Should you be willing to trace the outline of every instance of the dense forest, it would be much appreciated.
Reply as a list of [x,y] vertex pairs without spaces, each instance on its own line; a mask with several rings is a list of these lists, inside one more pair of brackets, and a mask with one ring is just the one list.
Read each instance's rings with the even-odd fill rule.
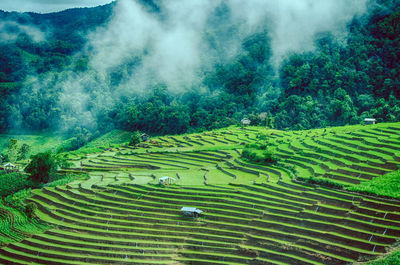
[[[168,83],[161,80],[148,82],[145,92],[139,93],[126,82],[140,66],[144,56],[127,54],[124,63],[109,67],[105,73],[100,71],[90,62],[94,47],[88,44],[87,35],[110,22],[116,3],[94,8],[82,8],[47,14],[0,12],[0,131],[4,133],[11,130],[26,131],[56,131],[77,137],[70,148],[76,148],[92,138],[115,128],[144,131],[151,134],[171,134],[214,129],[237,123],[244,117],[248,117],[253,123],[283,129],[304,129],[360,123],[365,117],[373,117],[380,121],[398,121],[400,117],[400,2],[379,0],[377,4],[370,2],[368,13],[361,16],[355,16],[347,26],[348,33],[340,40],[327,31],[315,35],[315,50],[287,55],[278,70],[271,64],[271,43],[267,25],[259,27],[253,34],[240,38],[240,50],[232,56],[218,57],[226,49],[223,38],[237,32],[238,24],[223,22],[229,19],[229,8],[222,3],[208,19],[209,29],[201,34],[202,39],[215,49],[208,54],[210,64],[197,72],[196,81],[189,87],[171,90]],[[85,92],[86,104],[66,104],[69,93],[76,93],[76,85]],[[156,2],[142,0],[144,9],[163,20],[163,12]]]

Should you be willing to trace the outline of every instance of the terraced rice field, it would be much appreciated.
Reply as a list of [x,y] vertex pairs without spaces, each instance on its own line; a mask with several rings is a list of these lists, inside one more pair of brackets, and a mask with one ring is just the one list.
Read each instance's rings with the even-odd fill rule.
[[[353,126],[307,131],[287,132],[254,127],[243,129],[235,127],[206,133],[155,138],[139,147],[122,146],[87,155],[69,155],[75,167],[65,171],[88,172],[90,179],[83,181],[76,181],[64,186],[35,190],[31,201],[38,205],[38,217],[53,226],[49,230],[0,249],[0,262],[8,264],[243,264],[345,264],[374,258],[387,252],[400,239],[400,201],[363,195],[304,184],[295,180],[294,176],[328,179],[347,185],[374,178],[397,169],[400,162],[400,124],[379,124],[371,126]],[[280,163],[273,165],[252,164],[239,157],[245,143],[266,142],[276,150]],[[185,217],[179,212],[182,206],[198,207],[205,212],[203,217],[196,219]],[[163,176],[176,178],[175,185],[158,185],[158,179]]]

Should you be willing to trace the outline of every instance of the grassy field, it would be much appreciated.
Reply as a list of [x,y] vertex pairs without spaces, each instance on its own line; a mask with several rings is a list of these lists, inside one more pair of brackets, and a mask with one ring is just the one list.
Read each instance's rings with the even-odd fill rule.
[[379,177],[377,177],[369,181],[364,181],[358,185],[349,188],[349,190],[354,191],[362,192],[368,194],[377,195],[395,198],[400,200],[400,171],[395,171]]
[[10,139],[14,139],[18,140],[18,145],[27,144],[31,147],[31,154],[35,154],[39,152],[50,150],[56,150],[66,139],[61,136],[56,136],[52,134],[48,133],[43,133],[45,134],[35,135],[11,134],[0,134],[0,153],[5,151]]
[[[74,165],[63,172],[88,174],[86,178],[77,179],[33,191],[28,201],[37,204],[37,218],[52,229],[13,242],[0,249],[0,262],[20,264],[271,264],[344,264],[378,259],[392,251],[400,237],[400,202],[395,185],[386,185],[398,181],[400,160],[400,122],[364,126],[360,125],[303,131],[280,131],[257,127],[233,127],[202,133],[156,137],[135,147],[127,146],[131,133],[114,131],[78,150],[65,154]],[[244,148],[252,148],[262,157],[265,148],[274,154],[277,162],[267,163],[240,157]],[[203,217],[196,219],[184,217],[179,210],[183,206],[197,207],[205,212]],[[159,185],[159,177],[168,176],[175,179],[171,185]],[[398,254],[394,253],[382,263],[371,264],[398,264],[390,261],[398,259]]]

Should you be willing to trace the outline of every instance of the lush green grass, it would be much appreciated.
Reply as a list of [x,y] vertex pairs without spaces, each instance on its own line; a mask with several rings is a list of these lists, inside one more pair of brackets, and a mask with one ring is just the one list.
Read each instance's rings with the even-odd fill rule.
[[7,174],[0,174],[0,197],[5,197],[26,188],[31,187],[33,186],[33,182],[29,180],[27,175],[26,174],[16,173],[11,173]]
[[400,250],[396,250],[398,251],[395,251],[388,256],[377,260],[366,263],[364,264],[367,265],[399,265],[400,263]]
[[375,195],[390,197],[396,198],[400,198],[400,170],[398,171],[392,172],[382,176],[373,179],[369,181],[364,181],[358,185],[355,185],[348,188],[347,190],[360,192]]
[[56,150],[66,140],[64,136],[56,135],[49,133],[44,133],[40,134],[33,135],[25,134],[0,134],[0,154],[6,150],[8,143],[10,139],[17,139],[19,145],[28,144],[31,148],[30,155],[50,150]]
[[134,133],[126,131],[118,130],[114,130],[110,132],[93,140],[83,147],[82,149],[88,148],[99,147],[106,148],[114,145],[118,145],[124,143],[128,143],[130,140],[133,134]]
[[118,130],[114,130],[97,138],[91,141],[87,144],[79,149],[71,152],[67,152],[70,154],[78,155],[83,154],[88,154],[92,153],[101,152],[108,148],[119,146],[124,143],[127,144],[130,140],[133,134],[134,133],[126,131]]

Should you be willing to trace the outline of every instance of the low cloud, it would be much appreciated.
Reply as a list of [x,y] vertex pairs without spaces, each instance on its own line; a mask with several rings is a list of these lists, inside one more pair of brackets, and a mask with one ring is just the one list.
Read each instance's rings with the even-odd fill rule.
[[230,0],[230,5],[234,13],[234,16],[244,21],[249,32],[256,30],[262,25],[267,23],[267,27],[271,41],[272,57],[271,61],[275,68],[278,69],[282,61],[289,53],[313,51],[314,47],[315,36],[319,33],[328,32],[332,34],[339,39],[343,39],[347,33],[346,25],[356,16],[364,14],[367,10],[367,0],[281,0],[277,1],[269,0],[251,0],[247,1],[237,0]]
[[16,40],[21,34],[24,34],[28,36],[35,42],[40,42],[45,40],[46,33],[34,26],[20,24],[14,21],[0,21],[0,42],[12,42]]
[[[89,39],[89,44],[94,52],[91,62],[92,67],[105,73],[114,67],[123,64],[132,57],[137,57],[140,61],[140,65],[136,65],[132,75],[127,82],[132,90],[141,91],[153,83],[161,82],[167,84],[172,91],[180,91],[197,83],[200,71],[211,68],[216,61],[226,61],[240,49],[240,44],[243,39],[257,32],[267,32],[271,41],[272,56],[271,61],[276,70],[288,53],[311,51],[314,47],[315,35],[322,32],[330,32],[338,38],[343,38],[346,34],[346,26],[354,16],[361,15],[366,12],[367,0],[326,0],[322,1],[312,0],[230,0],[226,1],[212,0],[192,0],[158,1],[162,15],[150,12],[135,0],[120,0],[117,4],[113,18],[109,24],[91,35]],[[205,38],[206,33],[212,31],[209,21],[220,7],[225,5],[227,14],[225,17],[226,27],[234,25],[238,28],[233,35],[217,36],[222,46],[230,49],[224,53],[211,45]],[[221,25],[211,25],[211,27],[221,27]]]
[[[345,37],[347,33],[346,26],[353,17],[367,13],[367,0],[279,0],[163,0],[155,1],[160,9],[156,12],[135,0],[118,0],[109,23],[88,35],[86,51],[89,57],[89,70],[79,74],[69,71],[60,74],[57,78],[56,86],[61,92],[59,107],[63,121],[61,126],[64,131],[70,126],[95,126],[96,117],[105,109],[109,108],[123,97],[132,97],[146,95],[158,84],[165,84],[171,94],[179,94],[193,89],[198,93],[206,93],[207,89],[202,83],[205,72],[212,72],[216,65],[230,62],[241,50],[241,45],[246,38],[256,33],[267,35],[272,53],[271,62],[276,72],[286,56],[290,53],[312,51],[314,47],[315,35],[328,31],[339,39]],[[117,82],[113,84],[113,75],[118,75]]]

